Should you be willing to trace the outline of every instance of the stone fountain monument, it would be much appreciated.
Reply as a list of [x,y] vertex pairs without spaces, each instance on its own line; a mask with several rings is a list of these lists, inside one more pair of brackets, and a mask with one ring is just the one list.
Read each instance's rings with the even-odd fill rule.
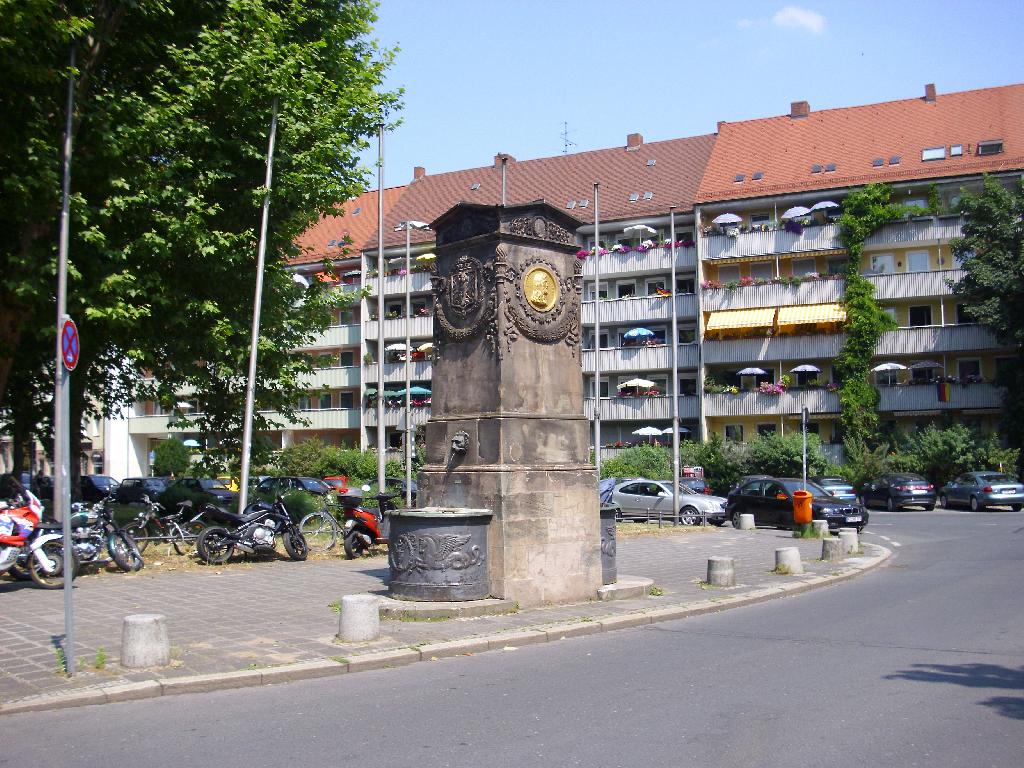
[[427,462],[419,476],[418,500],[422,507],[489,509],[485,558],[491,596],[530,605],[594,600],[602,584],[601,535],[596,470],[589,462],[589,423],[583,414],[583,382],[580,362],[582,262],[576,258],[575,230],[580,221],[541,201],[524,205],[494,206],[460,203],[432,223],[436,241],[432,415],[426,426]]

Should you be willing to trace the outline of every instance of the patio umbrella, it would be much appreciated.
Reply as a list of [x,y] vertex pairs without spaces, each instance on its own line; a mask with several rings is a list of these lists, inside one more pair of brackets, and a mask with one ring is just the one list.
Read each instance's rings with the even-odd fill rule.
[[629,339],[654,336],[654,332],[648,329],[641,327],[631,329],[624,334],[623,338]]
[[629,226],[624,228],[624,233],[636,232],[642,241],[645,234],[656,234],[657,230],[647,225],[640,224]]
[[421,345],[417,348],[417,351],[424,352],[431,351],[434,347],[433,342],[428,342]]
[[835,202],[829,200],[825,200],[817,203],[811,206],[812,211],[839,207],[839,204]]
[[197,448],[201,445],[199,441],[192,439],[183,441],[184,446],[192,448]]
[[801,206],[795,206],[784,212],[781,217],[783,219],[791,219],[807,215],[807,214],[811,213],[811,209]]
[[656,386],[655,382],[640,378],[636,378],[627,381],[619,385],[620,389],[629,387],[633,387],[649,389]]
[[385,347],[385,351],[407,351],[407,346],[403,343],[394,343]]
[[420,386],[411,386],[408,391],[410,395],[419,395],[424,396],[431,395],[431,390],[427,388]]
[[934,361],[927,360],[913,363],[909,366],[909,369],[913,370],[934,369],[943,367],[942,364]]
[[891,371],[906,370],[908,366],[893,362],[885,362],[887,363],[882,363],[870,369],[874,372]]
[[803,372],[807,372],[820,373],[821,369],[816,366],[809,364],[803,364],[797,366],[793,368],[790,372],[794,372],[798,373]]
[[360,276],[361,274],[360,270],[350,270],[343,273],[342,274],[343,277],[349,277]]
[[713,219],[712,223],[721,225],[722,224],[730,224],[742,222],[742,217],[732,213],[723,213]]
[[737,374],[743,376],[756,375],[766,375],[766,371],[758,367],[746,367],[748,368],[741,369]]
[[436,259],[436,255],[432,253],[427,253],[416,257],[415,260],[421,262],[427,261],[431,261]]
[[662,430],[657,428],[651,427],[643,427],[633,431],[631,434],[641,436],[657,436],[663,434]]
[[[684,426],[680,426],[678,429],[678,433],[690,433],[690,430]],[[672,427],[668,427],[662,430],[662,434],[672,434]]]

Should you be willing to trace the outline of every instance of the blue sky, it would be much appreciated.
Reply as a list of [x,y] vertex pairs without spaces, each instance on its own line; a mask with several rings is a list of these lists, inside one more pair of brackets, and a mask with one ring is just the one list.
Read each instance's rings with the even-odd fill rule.
[[[563,123],[567,123],[572,152],[624,145],[627,133],[640,132],[647,142],[714,132],[717,120],[737,120],[784,114],[793,100],[808,100],[813,110],[920,96],[929,81],[942,93],[1024,81],[1021,33],[1024,28],[1024,2],[788,2],[627,0],[382,0],[375,35],[382,45],[400,47],[386,85],[405,88],[403,124],[386,136],[385,185],[407,184],[416,164],[436,173],[491,164],[499,151],[524,160],[563,153]],[[371,166],[376,160],[376,142],[363,159]]]

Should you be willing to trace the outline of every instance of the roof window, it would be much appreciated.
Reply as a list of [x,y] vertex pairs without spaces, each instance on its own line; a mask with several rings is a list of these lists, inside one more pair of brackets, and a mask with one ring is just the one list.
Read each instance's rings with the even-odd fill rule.
[[744,181],[745,179],[745,175],[743,174],[736,174],[734,177],[734,182],[739,183]]
[[872,160],[872,166],[875,167],[880,167],[884,165],[884,158],[876,158]]
[[759,180],[763,179],[764,175],[764,173],[760,171],[753,173],[751,177],[752,180]]
[[940,146],[938,147],[926,148],[922,150],[921,157],[922,161],[928,161],[941,160],[946,158],[946,150],[945,146]]
[[959,157],[963,155],[963,144],[955,144],[950,146],[949,151],[950,157]]
[[835,172],[837,167],[838,166],[834,163],[828,163],[830,164],[826,164],[825,169],[826,172]]
[[335,239],[331,239],[327,244],[328,247],[332,247],[337,245],[337,240]]
[[575,208],[577,204],[576,200],[571,200],[566,204],[566,208],[571,210]]
[[819,164],[812,165],[811,172],[813,174],[821,173],[823,169],[823,166]]
[[889,159],[889,166],[895,165],[899,165],[901,162],[901,156],[891,156]]
[[473,191],[480,189],[481,185],[479,182],[475,182],[470,186],[470,190]]
[[980,156],[999,154],[1003,152],[1003,140],[991,140],[978,142],[977,149],[977,155]]
[[643,195],[643,199],[645,200],[649,200],[653,199],[654,194],[653,191],[645,191]]
[[587,198],[583,198],[585,199],[581,199],[578,203],[579,208],[585,208],[589,206],[589,199]]
[[651,159],[648,159],[646,164],[648,167],[652,167],[656,164],[656,160],[653,158],[649,158]]
[[629,199],[630,202],[636,202],[638,201],[640,196],[638,192],[634,192],[630,194]]
[[361,211],[361,207],[357,207],[352,211],[351,215],[356,216],[354,215],[359,215]]

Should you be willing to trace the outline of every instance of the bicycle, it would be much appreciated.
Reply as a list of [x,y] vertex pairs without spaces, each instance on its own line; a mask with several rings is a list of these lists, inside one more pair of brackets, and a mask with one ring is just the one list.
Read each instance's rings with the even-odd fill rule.
[[341,528],[334,514],[326,503],[321,509],[306,515],[299,521],[299,529],[305,538],[309,550],[315,552],[327,552],[335,546],[341,533]]
[[199,513],[186,521],[186,511],[192,511],[192,502],[188,500],[178,503],[176,511],[168,514],[159,514],[165,510],[159,503],[151,501],[144,495],[143,502],[147,504],[147,509],[139,513],[134,522],[125,528],[132,535],[141,554],[151,542],[161,542],[170,543],[177,555],[188,555],[194,548],[199,534],[207,527],[201,519],[204,510],[200,509]]

